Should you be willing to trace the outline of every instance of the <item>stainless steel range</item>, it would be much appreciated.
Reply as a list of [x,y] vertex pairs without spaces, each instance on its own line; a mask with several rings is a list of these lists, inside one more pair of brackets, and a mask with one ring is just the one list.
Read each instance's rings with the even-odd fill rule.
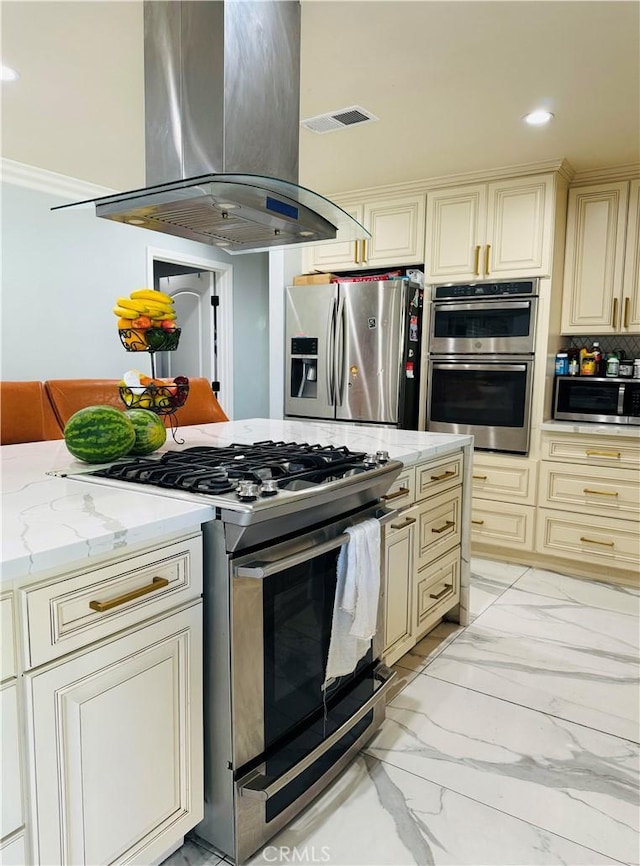
[[389,460],[385,451],[371,455],[342,448],[279,442],[262,442],[251,445],[233,444],[223,448],[197,447],[124,461],[83,475],[82,479],[120,486],[125,483],[190,500],[206,501],[216,508],[217,518],[205,526],[205,820],[194,831],[237,862],[245,860],[313,799],[361,749],[383,720],[386,694],[395,675],[380,662],[382,628],[353,672],[324,686],[335,594],[337,558],[341,548],[350,542],[346,528],[373,517],[384,523],[396,513],[381,506],[380,499],[403,468],[401,462]]

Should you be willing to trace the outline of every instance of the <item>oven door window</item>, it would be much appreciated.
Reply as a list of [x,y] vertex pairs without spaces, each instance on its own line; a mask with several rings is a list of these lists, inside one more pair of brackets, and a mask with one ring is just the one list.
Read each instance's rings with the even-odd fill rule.
[[434,317],[434,336],[438,338],[459,339],[489,339],[523,337],[529,336],[532,328],[532,315],[530,301],[509,305],[484,304],[480,305],[455,305],[437,308]]
[[430,413],[431,420],[444,423],[465,425],[521,428],[525,422],[528,367],[522,364],[521,369],[500,370],[490,366],[449,364],[440,366],[434,364],[432,379]]
[[267,577],[263,584],[264,684],[264,735],[266,748],[297,727],[323,715],[325,701],[329,702],[373,660],[371,651],[361,660],[353,674],[334,681],[325,695],[322,688],[324,680],[330,640],[336,584],[337,559],[340,551],[340,547]]

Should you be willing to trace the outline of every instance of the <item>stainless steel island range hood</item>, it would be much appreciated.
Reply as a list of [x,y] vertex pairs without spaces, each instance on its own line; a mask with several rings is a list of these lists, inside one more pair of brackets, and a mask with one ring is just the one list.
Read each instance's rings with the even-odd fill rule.
[[299,0],[144,0],[145,138],[147,187],[94,200],[97,216],[218,246],[233,254],[329,240],[345,241],[369,238],[369,233],[347,213],[326,198],[298,185],[300,26]]

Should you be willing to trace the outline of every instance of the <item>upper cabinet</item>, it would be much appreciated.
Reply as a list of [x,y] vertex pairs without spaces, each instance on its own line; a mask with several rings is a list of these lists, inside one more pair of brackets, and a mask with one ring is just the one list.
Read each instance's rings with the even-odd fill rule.
[[640,181],[635,180],[573,188],[569,193],[562,317],[562,332],[566,334],[615,333],[640,334]]
[[504,279],[531,276],[546,276],[550,274],[555,211],[555,180],[553,174],[532,176],[429,191],[427,199],[425,267],[428,281],[433,282],[497,278]]
[[367,203],[343,200],[337,202],[342,208],[365,226],[372,233],[369,240],[327,244],[303,249],[303,271],[308,272],[314,270],[332,272],[348,271],[402,265],[422,264],[424,260],[425,193],[416,194],[373,201]]

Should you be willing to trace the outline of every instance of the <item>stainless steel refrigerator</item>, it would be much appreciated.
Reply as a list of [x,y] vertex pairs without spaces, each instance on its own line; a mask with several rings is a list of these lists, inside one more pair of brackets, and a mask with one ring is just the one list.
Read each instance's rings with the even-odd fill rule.
[[406,429],[418,429],[420,354],[423,304],[422,289],[405,278],[380,281],[367,280],[287,287],[286,299],[285,416],[393,425]]

